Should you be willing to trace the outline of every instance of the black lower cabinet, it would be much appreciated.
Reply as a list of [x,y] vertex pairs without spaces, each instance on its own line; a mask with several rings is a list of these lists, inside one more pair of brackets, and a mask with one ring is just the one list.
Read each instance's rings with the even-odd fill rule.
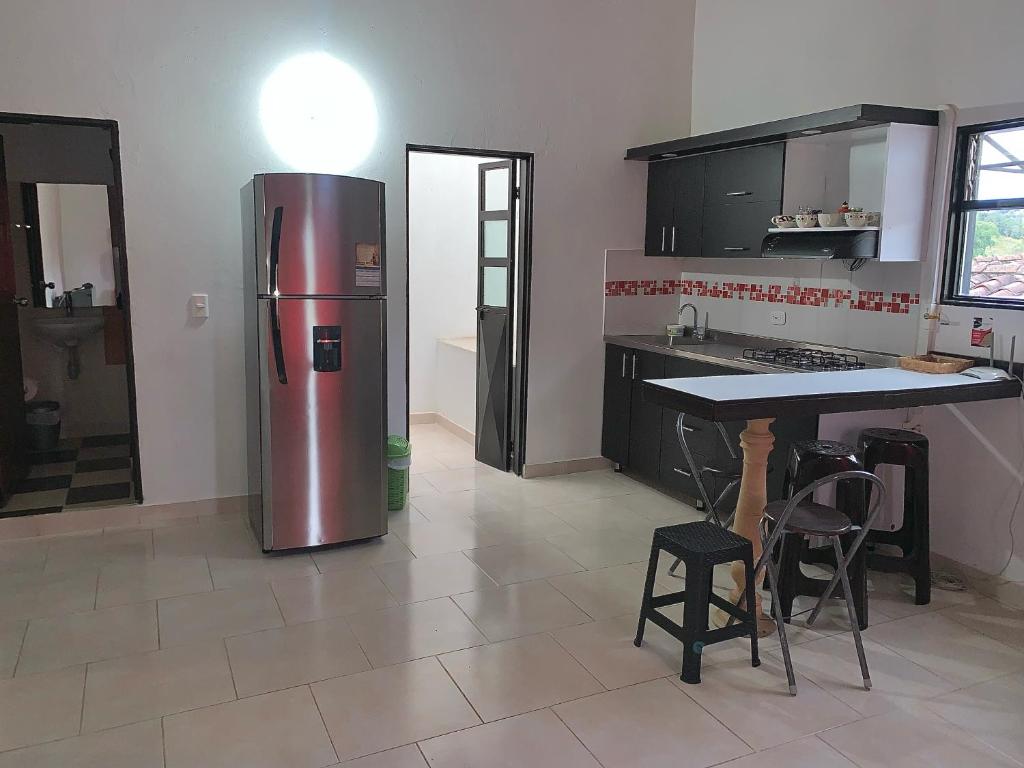
[[[645,351],[635,351],[612,345],[606,345],[604,419],[602,434],[602,455],[620,465],[629,475],[689,502],[699,500],[699,492],[683,454],[677,435],[677,412],[646,403],[642,389],[642,380],[654,378],[678,378],[745,374],[741,370]],[[771,426],[775,437],[774,449],[769,459],[768,500],[783,498],[783,479],[790,444],[796,440],[816,439],[818,423],[817,416],[780,418]],[[698,465],[725,466],[729,457],[728,451],[715,424],[688,415],[684,420],[688,445]],[[725,431],[738,456],[742,456],[738,437],[747,424],[741,421],[724,423]],[[719,487],[712,481],[706,487],[713,499]]]

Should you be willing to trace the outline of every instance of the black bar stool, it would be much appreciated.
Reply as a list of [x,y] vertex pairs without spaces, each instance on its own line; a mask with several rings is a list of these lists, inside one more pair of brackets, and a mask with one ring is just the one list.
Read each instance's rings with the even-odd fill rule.
[[915,581],[915,604],[924,605],[930,603],[931,587],[929,522],[929,446],[927,437],[913,431],[885,428],[872,428],[861,431],[859,442],[866,470],[873,473],[880,464],[904,466],[904,498],[902,527],[896,531],[871,531],[867,537],[868,544],[894,545],[902,551],[899,557],[868,551],[867,563],[870,568],[884,572],[900,572],[909,574]]
[[[745,635],[751,638],[751,666],[759,666],[755,609],[740,608],[714,593],[712,587],[714,566],[742,560],[746,571],[746,594],[753,594],[754,586],[753,548],[751,541],[712,522],[701,521],[657,528],[654,532],[635,644],[638,648],[642,644],[646,621],[650,620],[683,643],[682,682],[695,684],[700,682],[702,650],[707,645]],[[686,590],[655,597],[653,592],[659,556],[662,549],[685,563]],[[718,607],[737,621],[729,626],[708,630],[710,605]],[[656,609],[684,602],[683,623],[680,627]],[[749,600],[752,607],[757,601]]]
[[[791,445],[784,482],[787,498],[825,477],[839,473],[865,470],[853,446],[840,442],[827,440],[794,441]],[[826,588],[827,580],[805,576],[800,567],[801,563],[823,565],[834,568],[836,564],[834,552],[827,548],[817,549],[811,548],[807,537],[786,537],[776,552],[779,574],[778,588],[779,600],[773,607],[773,612],[780,609],[785,620],[789,621],[794,599],[800,595],[820,597]],[[854,525],[863,525],[866,513],[863,481],[847,478],[836,483],[836,508],[848,516]],[[861,630],[868,627],[868,611],[865,549],[861,549],[848,568],[853,593],[852,597]],[[845,534],[840,537],[845,550],[849,550],[853,538]]]

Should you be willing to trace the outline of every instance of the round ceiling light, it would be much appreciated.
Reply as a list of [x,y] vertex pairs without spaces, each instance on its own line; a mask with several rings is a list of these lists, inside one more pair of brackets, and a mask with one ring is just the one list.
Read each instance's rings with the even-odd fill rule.
[[259,109],[261,122],[267,141],[279,157],[297,172],[345,173],[359,166],[372,150],[378,133],[378,116],[373,94],[366,82],[351,66],[328,54],[320,52],[297,55],[279,65],[266,80],[261,91]]

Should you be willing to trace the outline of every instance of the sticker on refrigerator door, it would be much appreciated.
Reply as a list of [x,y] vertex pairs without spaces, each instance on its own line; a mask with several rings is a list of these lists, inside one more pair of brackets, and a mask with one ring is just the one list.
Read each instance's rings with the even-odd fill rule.
[[356,287],[381,288],[381,271],[380,244],[356,243],[355,282]]

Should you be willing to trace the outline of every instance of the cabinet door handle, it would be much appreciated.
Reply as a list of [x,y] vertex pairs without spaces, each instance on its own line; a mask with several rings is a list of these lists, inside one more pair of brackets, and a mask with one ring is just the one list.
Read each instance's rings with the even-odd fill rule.
[[731,192],[726,192],[724,196],[733,197],[737,197],[748,196],[753,193],[749,191],[733,191]]
[[671,252],[674,253],[676,249],[676,227],[672,225],[671,232]]
[[664,252],[666,247],[666,229],[668,229],[664,226],[662,227],[661,242],[661,251]]
[[624,352],[622,356],[621,378],[625,378],[626,374],[626,362],[628,353]]
[[694,427],[684,424],[682,428],[684,432],[694,432],[699,431]]
[[632,371],[631,376],[634,381],[637,376],[637,355],[634,353],[632,360]]
[[731,246],[727,246],[722,249],[727,252],[742,252],[747,251],[750,249],[747,247]]
[[693,478],[693,474],[680,468],[673,468],[673,471],[679,474],[689,478]]

